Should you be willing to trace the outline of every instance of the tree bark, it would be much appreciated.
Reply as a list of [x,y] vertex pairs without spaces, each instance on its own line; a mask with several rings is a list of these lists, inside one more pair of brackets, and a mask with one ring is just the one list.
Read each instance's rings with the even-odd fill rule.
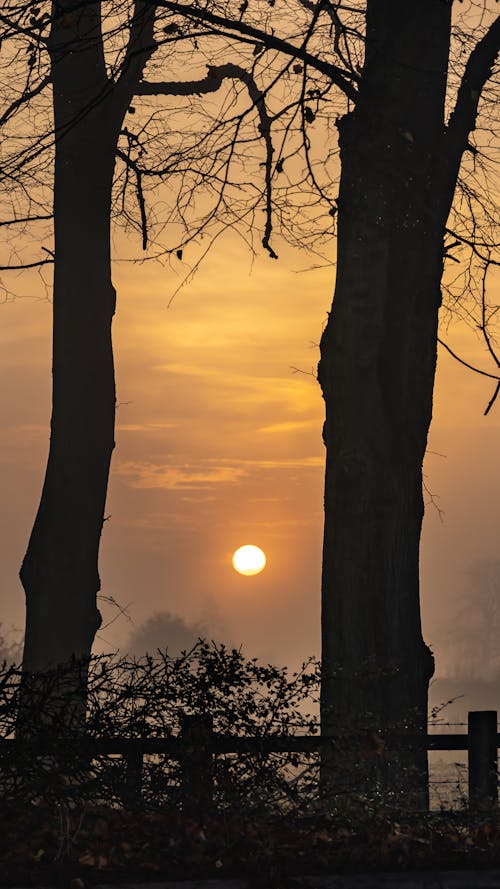
[[129,99],[127,89],[120,90],[107,77],[102,42],[99,4],[77,5],[67,2],[56,7],[49,46],[52,66],[55,148],[54,200],[55,250],[53,309],[53,400],[49,456],[41,499],[20,575],[26,594],[26,628],[23,662],[25,693],[22,697],[20,731],[33,732],[33,680],[56,670],[59,677],[51,683],[50,701],[44,701],[44,724],[81,730],[85,715],[87,668],[94,638],[102,620],[95,600],[100,587],[98,559],[111,457],[114,445],[115,388],[111,328],[115,307],[115,292],[111,278],[110,241],[111,198],[117,140]]
[[[324,437],[326,447],[325,518],[322,590],[322,670],[321,717],[323,734],[361,736],[371,732],[426,731],[428,682],[433,673],[433,656],[422,639],[419,600],[419,544],[423,514],[422,465],[432,413],[444,230],[449,207],[446,203],[442,159],[445,94],[450,31],[450,5],[441,2],[403,3],[398,0],[368,2],[365,67],[355,110],[338,121],[342,169],[338,205],[338,253],[334,303],[322,340],[318,375],[326,405]],[[392,799],[405,791],[425,806],[427,799],[427,752],[417,752],[404,759],[404,768],[387,768],[387,752],[378,748],[380,768],[374,768],[358,743],[347,742],[353,772],[347,776],[347,788],[373,797],[382,782]],[[329,793],[339,789],[339,759],[325,754],[322,771],[323,790]]]

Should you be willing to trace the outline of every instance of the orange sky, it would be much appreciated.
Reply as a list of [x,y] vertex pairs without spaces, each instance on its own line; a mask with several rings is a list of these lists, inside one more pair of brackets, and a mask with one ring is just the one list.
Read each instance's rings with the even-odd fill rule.
[[[169,610],[189,620],[203,619],[216,638],[243,646],[248,654],[290,664],[319,650],[320,567],[322,527],[323,403],[314,377],[292,371],[292,365],[310,372],[318,361],[317,345],[332,295],[334,268],[304,271],[313,262],[290,248],[281,248],[278,263],[261,254],[252,262],[246,246],[232,234],[220,239],[192,282],[182,289],[168,309],[168,300],[189,267],[177,262],[179,272],[153,264],[115,263],[114,280],[118,293],[115,339],[118,402],[117,433],[101,558],[102,592],[129,606],[130,615],[137,624],[156,611]],[[431,506],[426,514],[422,554],[422,595],[425,636],[430,643],[437,639],[472,559],[499,555],[500,477],[498,462],[500,403],[486,419],[481,415],[493,389],[489,383],[463,369],[441,351],[430,450],[426,463],[426,483],[445,512],[443,524]],[[50,301],[20,296],[41,290],[35,276],[14,282],[19,298],[1,305],[0,346],[0,486],[3,496],[0,533],[2,624],[23,626],[24,598],[17,574],[38,502],[48,442],[50,379]],[[231,568],[232,550],[245,543],[259,544],[267,554],[268,566],[261,575],[245,578]],[[478,342],[464,327],[451,326],[448,341],[468,359],[485,365]],[[130,627],[122,618],[101,635],[99,651],[122,644]],[[438,670],[441,650],[435,641]]]

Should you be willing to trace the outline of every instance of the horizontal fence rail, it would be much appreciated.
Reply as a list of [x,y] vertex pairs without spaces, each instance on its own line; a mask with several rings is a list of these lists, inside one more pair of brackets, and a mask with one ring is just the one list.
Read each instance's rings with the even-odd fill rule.
[[[181,734],[177,736],[141,738],[79,738],[74,742],[79,754],[88,756],[121,755],[126,761],[125,796],[129,805],[138,804],[140,800],[144,756],[162,754],[180,761],[182,768],[183,809],[194,813],[204,811],[211,802],[213,791],[212,765],[214,755],[268,753],[314,753],[347,741],[360,743],[366,736],[346,737],[307,735],[238,736],[214,733],[206,717],[185,715]],[[498,749],[500,745],[500,735],[497,731],[497,711],[475,711],[468,714],[468,733],[386,735],[382,738],[384,750],[388,752],[421,749],[432,751],[467,751],[469,775],[469,808],[479,810],[498,807]],[[0,739],[0,749],[14,745],[22,746],[24,742],[13,739]],[[37,744],[37,753],[49,753],[53,745]]]

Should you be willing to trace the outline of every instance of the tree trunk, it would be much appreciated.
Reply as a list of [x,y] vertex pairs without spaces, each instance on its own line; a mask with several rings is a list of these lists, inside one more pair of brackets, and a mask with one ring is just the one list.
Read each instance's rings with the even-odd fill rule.
[[[25,680],[73,665],[69,673],[52,682],[51,699],[44,707],[44,723],[77,728],[85,717],[87,665],[96,631],[101,621],[95,598],[100,587],[98,557],[111,456],[114,445],[115,390],[111,330],[115,304],[110,261],[110,214],[115,152],[121,118],[113,110],[103,57],[98,7],[91,5],[73,12],[59,12],[52,29],[50,48],[52,61],[56,144],[54,193],[55,253],[53,308],[53,401],[49,457],[40,504],[20,574],[26,595],[26,627],[23,666]],[[33,731],[32,718],[26,713],[27,731]]]
[[[422,639],[419,600],[419,544],[423,514],[422,467],[432,410],[443,255],[443,236],[447,213],[441,160],[444,126],[444,103],[450,30],[450,4],[428,0],[417,4],[391,0],[368,2],[365,68],[356,109],[338,122],[342,169],[338,206],[338,258],[334,303],[322,340],[318,375],[326,405],[324,439],[327,450],[322,598],[322,670],[321,718],[323,734],[370,736],[372,732],[426,731],[428,682],[433,672],[433,656]],[[395,758],[374,743],[372,752],[358,742],[347,742],[353,773],[341,775],[338,757],[324,754],[322,765],[323,791],[337,793],[341,783],[348,791],[374,797],[382,780],[385,803],[406,790],[420,806],[427,801],[427,751]]]

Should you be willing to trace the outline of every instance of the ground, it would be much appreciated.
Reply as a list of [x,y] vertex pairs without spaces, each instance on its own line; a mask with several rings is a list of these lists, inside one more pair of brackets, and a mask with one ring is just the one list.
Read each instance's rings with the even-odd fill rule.
[[464,814],[443,814],[397,821],[381,813],[373,813],[364,825],[319,816],[302,821],[289,817],[271,820],[234,814],[218,815],[193,820],[176,811],[156,813],[87,805],[79,808],[32,806],[22,811],[4,811],[0,817],[0,866],[3,887],[49,886],[53,889],[81,889],[99,884],[195,879],[246,878],[255,889],[283,889],[294,886],[302,874],[315,874],[393,871],[414,871],[500,868],[500,821],[497,816],[470,819]]

